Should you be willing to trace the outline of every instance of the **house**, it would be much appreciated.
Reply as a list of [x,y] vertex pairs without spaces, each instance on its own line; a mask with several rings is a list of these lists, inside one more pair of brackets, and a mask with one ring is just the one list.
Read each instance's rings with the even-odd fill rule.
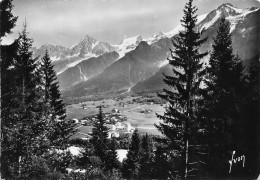
[[112,111],[112,113],[118,113],[120,111],[118,109],[114,108]]
[[91,138],[87,137],[83,137],[80,139],[85,140],[89,140]]
[[81,120],[81,124],[84,124],[88,122],[88,120]]
[[132,128],[130,123],[126,123],[125,126],[127,128],[125,128],[127,132],[130,132]]
[[118,129],[124,129],[125,127],[126,126],[121,126],[123,125],[119,122],[118,122],[115,124],[117,130]]
[[112,125],[110,129],[113,131],[117,130],[116,129],[116,126],[114,125]]
[[73,120],[75,124],[78,124],[79,122],[79,120],[75,118]]
[[113,137],[118,138],[119,136],[119,132],[115,131],[109,131],[108,134],[108,139],[111,139]]

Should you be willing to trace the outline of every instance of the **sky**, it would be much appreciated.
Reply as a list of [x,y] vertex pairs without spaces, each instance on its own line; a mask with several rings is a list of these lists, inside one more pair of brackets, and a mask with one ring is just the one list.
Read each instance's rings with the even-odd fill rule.
[[[18,16],[18,20],[12,34],[9,35],[3,39],[2,43],[11,43],[13,39],[18,37],[18,32],[21,32],[23,24],[26,20],[30,38],[34,39],[33,45],[37,47],[47,43],[55,45],[61,45],[66,47],[70,47],[80,41],[84,36],[88,35],[100,41],[112,44],[118,44],[122,42],[124,38],[140,35],[144,38],[148,38],[160,31],[164,32],[168,32],[178,26],[183,15],[183,10],[185,3],[189,0],[13,0],[14,7],[12,12],[16,16]],[[224,3],[230,3],[239,8],[260,7],[260,0],[194,0],[194,4],[198,9],[198,15],[208,13],[219,6]]]

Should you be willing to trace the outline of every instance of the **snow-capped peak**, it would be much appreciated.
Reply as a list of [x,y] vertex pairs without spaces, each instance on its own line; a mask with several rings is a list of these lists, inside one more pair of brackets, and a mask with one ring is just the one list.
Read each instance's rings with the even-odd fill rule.
[[139,35],[137,36],[136,36],[124,39],[122,43],[120,44],[123,45],[127,45],[138,44],[142,41],[142,37],[143,36]]
[[235,30],[236,26],[239,22],[240,21],[244,19],[247,15],[260,9],[258,8],[254,8],[256,9],[244,9],[240,11],[242,12],[237,15],[231,16],[226,17],[226,21],[227,20],[231,23],[230,28],[230,32],[233,32]]
[[227,3],[225,3],[223,4],[216,9],[219,10],[223,12],[227,16],[232,15],[230,16],[235,15],[236,15],[241,13],[245,10],[237,8],[232,5],[233,4]]
[[221,16],[221,11],[219,10],[215,10],[217,11],[214,11],[210,13],[199,23],[198,24],[198,28],[199,30],[206,29],[207,29],[213,25]]
[[162,31],[160,31],[154,35],[153,34],[153,38],[159,38],[165,35],[164,34]]
[[120,55],[119,58],[123,57],[126,53],[131,51],[135,49],[139,44],[142,40],[143,40],[141,35],[137,35],[139,36],[136,36],[124,39],[122,43],[119,45],[114,45],[114,46],[117,50],[117,51],[119,54]]
[[70,47],[70,49],[74,49],[79,47],[77,46],[83,46],[81,45],[85,44],[92,47],[93,49],[94,44],[96,44],[99,42],[97,40],[88,35],[84,36],[79,42],[80,43],[75,44]]
[[152,37],[145,40],[143,41],[145,41],[149,44],[151,44],[165,37],[165,34],[161,31],[159,31],[159,32],[153,35]]
[[247,14],[252,12],[256,10],[254,9],[241,9],[237,8],[232,5],[228,3],[224,3],[226,4],[223,4],[216,9],[212,11],[202,20],[198,23],[198,28],[199,30],[206,29],[210,28],[212,26],[221,18],[226,18],[231,24],[231,28],[230,32],[232,32],[235,28],[236,25],[239,20],[247,15]]
[[95,39],[88,35],[86,35],[86,37],[85,35],[83,39],[81,39],[81,43],[83,41],[89,41],[96,42],[96,39]]

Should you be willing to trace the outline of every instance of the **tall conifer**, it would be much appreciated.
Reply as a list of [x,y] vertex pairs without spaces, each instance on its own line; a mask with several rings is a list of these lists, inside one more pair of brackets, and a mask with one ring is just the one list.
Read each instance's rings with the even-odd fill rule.
[[160,132],[168,138],[171,148],[177,151],[181,157],[182,165],[179,170],[179,175],[187,179],[188,172],[194,170],[189,167],[189,145],[195,143],[197,130],[198,130],[196,113],[197,111],[197,101],[200,97],[200,86],[206,72],[201,61],[209,52],[199,53],[199,47],[206,42],[206,39],[200,39],[201,33],[199,32],[195,32],[195,24],[197,20],[197,16],[196,14],[197,8],[192,5],[193,0],[189,0],[184,9],[184,16],[181,21],[184,31],[179,33],[172,42],[174,48],[170,50],[171,54],[171,58],[168,59],[175,76],[170,76],[164,75],[164,82],[169,85],[171,90],[164,89],[164,93],[158,95],[164,100],[168,101],[168,106],[166,107],[164,115],[156,115],[164,121],[156,126]]
[[3,129],[4,135],[4,143],[10,144],[8,147],[4,146],[9,153],[6,160],[9,164],[10,174],[17,176],[19,172],[19,165],[24,161],[37,152],[46,142],[45,137],[44,120],[42,117],[41,108],[42,108],[39,83],[40,79],[37,67],[37,59],[32,57],[32,53],[31,48],[33,39],[28,38],[28,33],[26,29],[26,23],[17,41],[17,47],[12,64],[8,67],[12,70],[12,78],[8,79],[11,82],[10,97],[8,105],[11,106],[5,117],[5,121]]
[[116,140],[117,139],[113,138],[110,143],[110,145],[107,152],[106,158],[106,162],[105,167],[106,165],[106,171],[110,171],[110,173],[113,173],[113,170],[119,169],[120,165],[120,163],[118,159],[118,155],[116,149]]
[[[240,131],[239,127],[243,121],[241,114],[241,104],[245,91],[244,85],[245,85],[243,69],[243,65],[241,59],[233,54],[232,41],[232,37],[230,31],[230,26],[229,22],[222,18],[219,25],[216,38],[215,37],[212,47],[214,47],[210,56],[208,72],[208,77],[205,81],[206,87],[204,90],[204,97],[203,101],[204,105],[201,112],[203,114],[200,119],[204,120],[203,125],[205,125],[206,133],[210,149],[209,164],[210,173],[213,175],[228,174],[227,170],[228,168],[225,163],[231,155],[230,153],[234,148],[238,150],[239,138]],[[218,159],[219,163],[213,163]]]
[[166,152],[161,146],[157,147],[155,153],[152,165],[152,171],[151,175],[152,179],[167,179],[170,175],[169,173],[172,165],[170,163],[167,157],[167,153]]
[[137,179],[139,178],[140,164],[140,154],[141,148],[140,146],[141,140],[137,129],[136,128],[132,135],[131,142],[127,155],[126,159],[123,161],[122,174],[123,178],[131,179],[132,178]]
[[49,132],[50,136],[49,137],[52,145],[60,148],[64,148],[67,143],[68,138],[75,132],[75,126],[72,121],[67,120],[66,117],[66,109],[60,94],[59,87],[56,75],[47,50],[46,51],[46,52],[42,59],[41,66],[40,65],[41,78],[41,82],[43,86],[43,101],[45,105],[43,110],[44,112],[45,118],[50,119],[50,121],[45,123],[50,127]]
[[1,30],[0,28],[1,34],[0,38],[1,37],[5,36],[7,34],[11,33],[11,29],[14,27],[18,17],[13,16],[12,12],[11,12],[13,8],[12,1],[13,0],[2,0],[0,3],[0,7],[1,11],[0,16],[1,22]]
[[92,143],[94,147],[94,151],[95,155],[99,157],[104,164],[106,161],[107,150],[108,136],[108,127],[106,126],[103,114],[101,104],[99,107],[99,112],[95,121],[94,122],[92,132],[91,144]]
[[140,178],[143,179],[149,179],[151,176],[152,169],[153,151],[152,145],[150,137],[149,138],[148,134],[147,134],[143,136],[141,142],[140,162]]

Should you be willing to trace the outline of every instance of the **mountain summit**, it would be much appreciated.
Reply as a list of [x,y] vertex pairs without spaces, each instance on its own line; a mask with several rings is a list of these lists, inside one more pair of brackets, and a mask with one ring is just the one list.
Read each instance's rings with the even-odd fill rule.
[[[247,9],[240,9],[233,6],[232,4],[228,3],[224,3],[216,9],[210,12],[198,25],[199,30],[205,29],[212,28],[213,25],[222,18],[226,18],[232,25],[236,25],[241,20],[243,21],[246,16],[256,11],[258,9],[253,8]],[[236,27],[231,27],[231,30],[232,32],[235,28]]]

